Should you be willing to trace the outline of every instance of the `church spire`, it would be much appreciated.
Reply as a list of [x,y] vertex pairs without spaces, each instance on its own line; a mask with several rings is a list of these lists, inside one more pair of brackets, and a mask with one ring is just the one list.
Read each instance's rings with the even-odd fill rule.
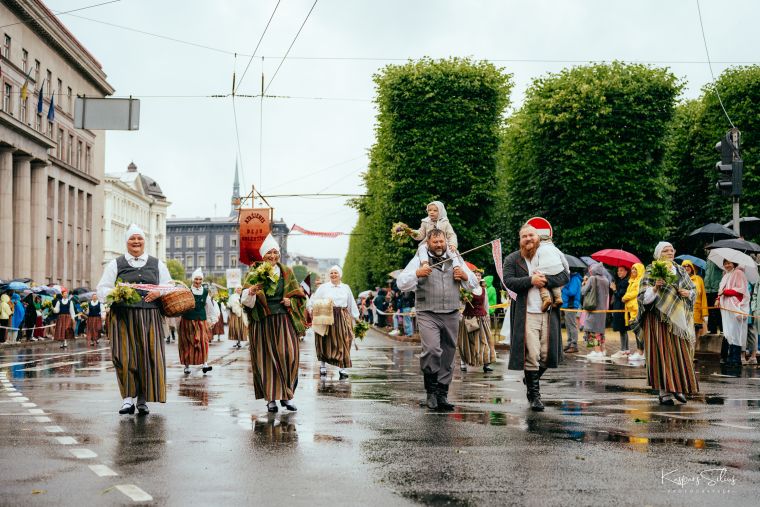
[[238,162],[236,159],[235,168],[235,175],[234,179],[232,196],[231,201],[231,209],[230,216],[233,216],[237,214],[237,209],[240,205],[241,200],[239,190],[239,179]]

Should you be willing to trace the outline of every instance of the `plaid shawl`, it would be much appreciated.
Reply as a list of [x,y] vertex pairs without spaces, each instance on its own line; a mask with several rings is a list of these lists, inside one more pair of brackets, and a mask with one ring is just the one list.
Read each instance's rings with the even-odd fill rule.
[[654,287],[656,280],[651,276],[652,264],[648,265],[640,283],[638,296],[639,310],[638,318],[633,324],[633,331],[638,334],[641,328],[641,324],[647,313],[652,312],[664,323],[668,325],[669,330],[677,337],[688,340],[693,344],[695,340],[695,333],[693,319],[693,312],[694,302],[692,297],[684,298],[677,293],[679,289],[695,291],[695,285],[682,267],[674,263],[678,280],[675,285],[667,285],[660,288],[654,302],[648,305],[643,305],[644,295],[648,287]]
[[[298,337],[305,335],[305,325],[306,319],[305,314],[306,296],[295,275],[290,268],[282,264],[278,263],[283,278],[284,288],[283,296],[291,299],[291,305],[288,312]],[[266,299],[266,295],[261,290],[257,295],[257,304],[252,308],[245,308],[249,313],[252,320],[258,322],[271,315]],[[253,264],[250,269],[255,269]]]

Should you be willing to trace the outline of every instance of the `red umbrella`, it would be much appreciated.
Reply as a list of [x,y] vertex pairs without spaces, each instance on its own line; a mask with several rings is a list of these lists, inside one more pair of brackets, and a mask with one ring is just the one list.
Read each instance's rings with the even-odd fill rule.
[[642,263],[635,255],[620,249],[603,249],[591,255],[591,258],[603,263],[614,267],[623,266],[629,268],[636,263]]

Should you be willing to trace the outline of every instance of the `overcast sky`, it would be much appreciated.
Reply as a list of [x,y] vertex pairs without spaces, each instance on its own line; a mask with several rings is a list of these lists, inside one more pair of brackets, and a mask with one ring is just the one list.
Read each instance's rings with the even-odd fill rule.
[[[460,56],[491,60],[514,76],[513,106],[518,107],[532,79],[583,62],[604,60],[645,61],[667,66],[687,83],[683,98],[696,97],[710,78],[695,0],[612,1],[608,0],[517,1],[429,0],[319,0],[267,94],[302,98],[266,98],[262,107],[259,98],[236,98],[241,160],[241,183],[249,189],[254,182],[265,195],[288,193],[363,193],[361,173],[367,169],[367,151],[374,141],[375,113],[372,74],[397,59]],[[180,217],[227,215],[238,146],[231,98],[177,97],[229,94],[234,70],[240,78],[274,8],[277,0],[125,0],[59,17],[101,63],[118,96],[134,96],[142,99],[140,131],[107,133],[106,172],[122,171],[133,160],[141,171],[157,180],[172,204],[168,214]],[[704,28],[716,76],[732,62],[758,62],[760,2],[749,0],[700,0]],[[260,47],[239,88],[237,94],[259,94],[262,71],[268,84],[314,0],[282,0]],[[350,232],[358,215],[340,199],[272,198],[276,216],[311,230]],[[348,237],[332,239],[290,236],[289,251],[315,257],[345,257]],[[56,12],[98,3],[94,0],[48,0],[47,5]],[[117,28],[104,22],[216,48],[206,49]]]

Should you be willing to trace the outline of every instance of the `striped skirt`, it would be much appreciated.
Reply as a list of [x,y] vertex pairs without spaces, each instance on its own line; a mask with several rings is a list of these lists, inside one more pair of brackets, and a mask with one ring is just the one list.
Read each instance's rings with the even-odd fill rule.
[[59,314],[56,320],[54,331],[54,340],[62,341],[74,339],[74,324],[73,320],[69,314]]
[[649,385],[653,388],[676,393],[691,394],[699,392],[699,387],[694,369],[692,348],[688,341],[674,336],[669,331],[667,326],[652,313],[647,313],[642,323],[641,336],[643,337]]
[[110,310],[107,319],[107,331],[111,340],[112,358],[122,398],[144,395],[148,402],[166,402],[166,377],[165,354],[163,338],[163,317],[158,309],[131,309],[119,308]]
[[231,312],[230,311],[228,319],[228,338],[232,340],[247,341],[247,330],[243,320],[243,316],[238,316]]
[[298,381],[298,372],[300,348],[300,343],[289,315],[285,314],[276,314],[265,318],[261,322],[251,321],[248,328],[255,395],[256,399],[264,399],[268,401],[293,399]]
[[218,335],[224,335],[224,322],[221,312],[218,317],[218,319],[212,328],[211,333],[211,335],[215,336]]
[[476,317],[480,327],[476,331],[468,333],[464,321],[464,317],[460,320],[457,343],[461,360],[469,366],[480,366],[494,362],[496,358],[491,346],[491,334],[489,316]]
[[340,368],[349,368],[352,366],[351,357],[351,346],[354,338],[354,334],[352,320],[347,308],[333,307],[334,324],[327,327],[327,334],[323,336],[315,334],[315,342],[317,357],[319,361],[323,361]]
[[190,320],[182,318],[180,320],[178,332],[179,336],[178,343],[178,349],[180,362],[184,365],[201,365],[206,363],[208,357],[209,343],[211,336],[205,320]]
[[103,325],[101,317],[93,316],[88,316],[86,326],[86,336],[88,340],[93,341],[98,340],[101,334]]

